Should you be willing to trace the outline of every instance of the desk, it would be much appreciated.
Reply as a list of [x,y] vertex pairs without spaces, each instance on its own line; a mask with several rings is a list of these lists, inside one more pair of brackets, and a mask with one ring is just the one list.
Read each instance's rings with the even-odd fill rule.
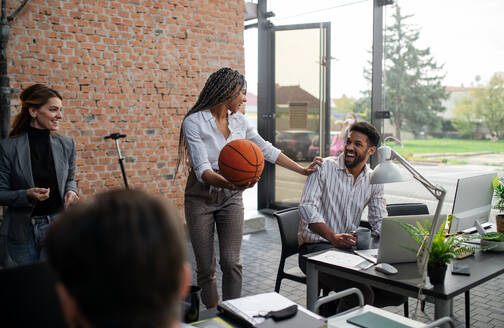
[[[325,263],[323,263],[309,258],[325,251],[305,255],[307,262],[307,308],[313,311],[313,305],[318,296],[318,272],[324,272],[336,276],[356,281],[387,290],[403,295],[416,298],[418,293],[418,283],[420,276],[416,263],[393,264],[400,271],[394,275],[386,275],[375,271],[374,267],[359,271]],[[470,267],[470,276],[451,275],[451,265],[449,265],[444,284],[435,286],[429,289],[423,289],[427,301],[435,304],[435,319],[450,315],[452,298],[467,291],[503,273],[504,269],[504,255],[500,253],[484,252],[477,252],[474,256],[461,260],[456,260],[452,262],[462,262]]]
[[[406,325],[413,328],[420,328],[426,325],[425,324],[408,318],[367,305],[345,314],[333,316],[327,319],[327,324],[323,326],[340,328],[345,327],[351,328],[356,326],[347,322],[347,319],[366,312],[372,312]],[[233,319],[222,314],[215,308],[202,311],[199,316],[199,321],[210,319],[217,317],[221,318],[228,325],[234,328],[243,328],[247,327],[234,320]],[[299,327],[296,323],[296,318],[292,318],[287,321],[276,323],[270,320],[269,322],[260,325],[259,328],[276,328],[287,327],[292,328]],[[299,328],[313,328],[311,327],[303,326]],[[320,327],[318,324],[312,327]]]

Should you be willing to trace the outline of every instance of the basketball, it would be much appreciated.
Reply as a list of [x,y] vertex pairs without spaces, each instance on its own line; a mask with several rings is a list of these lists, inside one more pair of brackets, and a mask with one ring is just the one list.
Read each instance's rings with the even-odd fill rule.
[[218,163],[220,174],[230,182],[236,185],[244,185],[255,180],[258,176],[259,178],[264,168],[264,158],[261,150],[254,142],[244,139],[238,139],[230,142],[224,146],[219,155]]

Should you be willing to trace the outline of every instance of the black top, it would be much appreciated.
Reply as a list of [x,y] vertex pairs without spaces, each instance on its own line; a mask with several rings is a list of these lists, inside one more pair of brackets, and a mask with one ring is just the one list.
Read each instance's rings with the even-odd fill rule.
[[57,213],[62,207],[63,203],[59,191],[50,142],[50,130],[45,130],[37,129],[30,126],[28,130],[28,134],[30,150],[30,156],[32,169],[32,173],[35,186],[41,188],[50,188],[50,195],[48,199],[44,201],[36,203],[32,216],[49,215]]

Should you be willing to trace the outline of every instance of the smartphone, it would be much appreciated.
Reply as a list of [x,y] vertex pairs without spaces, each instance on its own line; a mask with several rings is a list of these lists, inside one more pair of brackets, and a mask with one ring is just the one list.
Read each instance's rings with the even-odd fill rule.
[[465,275],[470,275],[470,272],[469,267],[467,264],[459,263],[453,263],[452,270],[452,274]]

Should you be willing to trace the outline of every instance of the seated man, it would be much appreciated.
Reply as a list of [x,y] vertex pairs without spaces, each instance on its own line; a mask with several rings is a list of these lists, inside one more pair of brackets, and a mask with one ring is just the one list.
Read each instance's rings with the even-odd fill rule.
[[174,209],[165,206],[160,200],[141,191],[127,190],[118,190],[98,195],[92,203],[79,205],[68,210],[50,229],[47,240],[48,259],[58,281],[56,287],[65,317],[70,327],[175,327],[187,326],[179,323],[182,297],[187,293],[190,276],[190,270],[185,258],[184,228]]
[[[356,239],[352,232],[358,228],[364,207],[368,205],[368,219],[373,231],[380,233],[382,218],[387,214],[384,196],[384,190],[382,185],[370,185],[370,179],[372,171],[366,164],[370,156],[375,152],[380,140],[380,135],[374,126],[366,122],[359,122],[352,125],[342,154],[334,158],[326,158],[317,171],[309,176],[305,185],[299,206],[300,218],[298,233],[298,241],[300,246],[299,263],[302,271],[306,273],[306,262],[301,255],[332,248],[350,248],[356,244]],[[398,305],[404,302],[404,297],[348,280],[320,273],[319,277],[321,284],[333,290],[338,291],[353,287],[360,288],[364,295],[366,303],[378,306]]]

